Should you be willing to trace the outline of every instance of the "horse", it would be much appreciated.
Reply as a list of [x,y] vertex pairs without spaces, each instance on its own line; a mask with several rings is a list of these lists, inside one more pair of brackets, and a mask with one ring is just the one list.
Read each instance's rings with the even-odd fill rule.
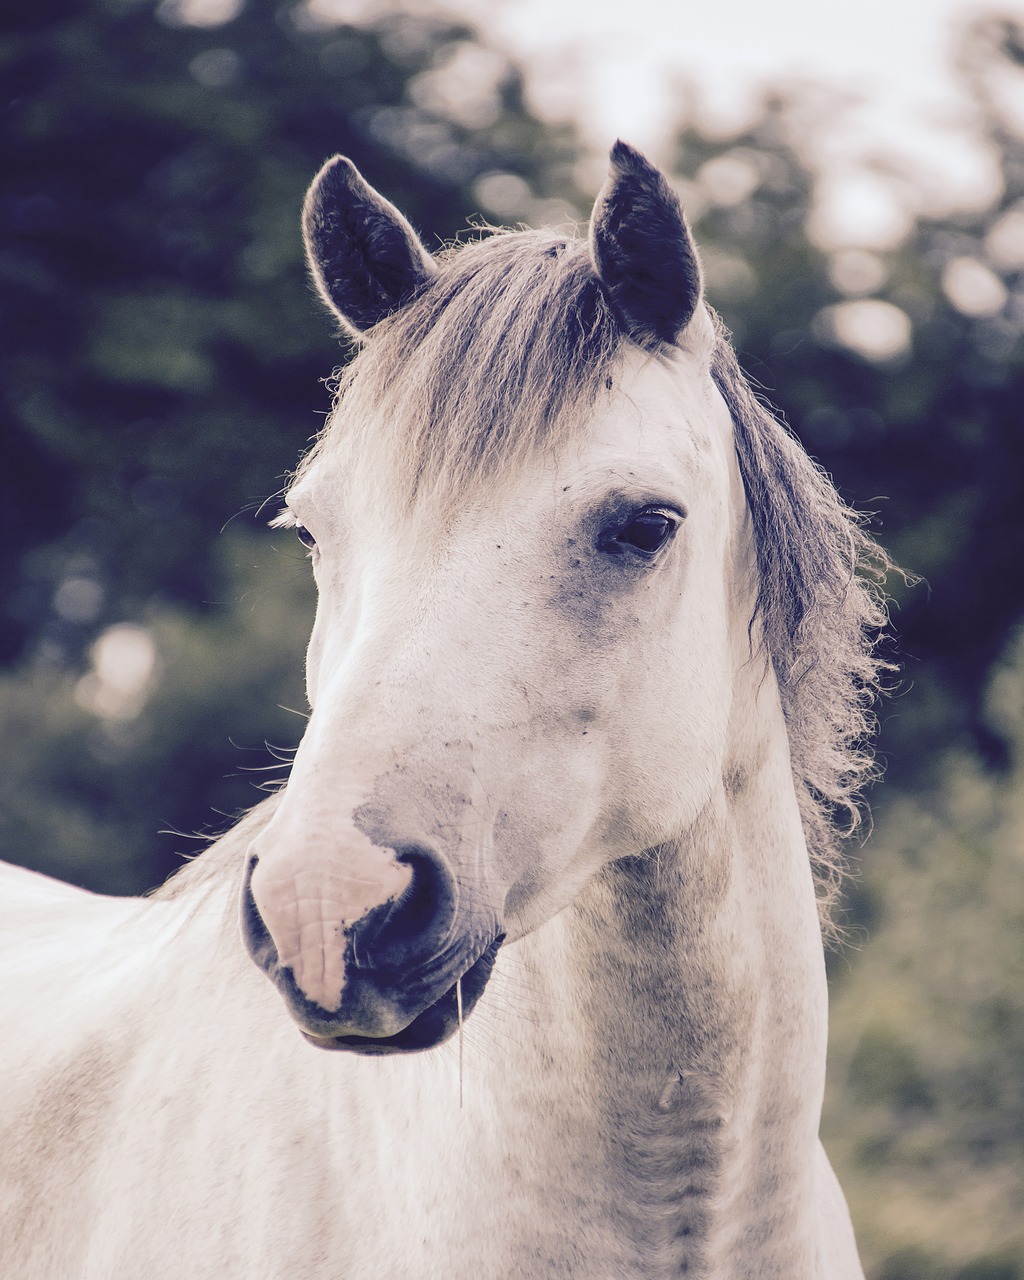
[[307,548],[320,594],[306,662],[310,716],[286,783],[147,899],[98,897],[12,866],[1,874],[0,1271],[23,1280],[360,1280],[729,1278],[851,1280],[862,1275],[848,1209],[818,1136],[825,1074],[827,1003],[824,952],[846,834],[867,776],[886,558],[821,470],[753,392],[705,295],[699,254],[669,180],[639,152],[618,142],[586,236],[498,228],[431,254],[403,215],[341,156],[326,163],[306,196],[302,223],[313,284],[358,351],[342,374],[331,419],[290,480],[279,517]]

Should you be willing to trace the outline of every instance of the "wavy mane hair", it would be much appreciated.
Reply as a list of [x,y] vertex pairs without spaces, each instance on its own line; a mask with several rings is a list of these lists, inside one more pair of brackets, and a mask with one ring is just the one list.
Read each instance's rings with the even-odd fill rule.
[[[622,346],[629,342],[595,275],[585,242],[541,231],[500,232],[440,254],[438,276],[405,306],[373,327],[356,357],[340,376],[335,413],[299,473],[323,450],[344,439],[349,460],[368,484],[384,472],[408,511],[429,494],[428,506],[456,501],[471,482],[580,432]],[[874,726],[872,706],[889,665],[875,654],[876,637],[886,618],[882,581],[892,563],[840,497],[831,481],[781,422],[759,402],[737,362],[725,327],[717,319],[712,374],[733,418],[737,453],[754,529],[759,578],[755,616],[779,683],[788,728],[795,781],[824,927],[828,932],[843,873],[840,840],[859,826],[858,792],[873,773],[870,739]]]

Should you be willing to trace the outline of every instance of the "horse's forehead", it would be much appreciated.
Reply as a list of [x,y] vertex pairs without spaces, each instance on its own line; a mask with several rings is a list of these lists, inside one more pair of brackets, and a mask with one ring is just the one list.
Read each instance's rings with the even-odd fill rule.
[[[598,400],[574,422],[563,423],[553,434],[553,445],[525,455],[512,450],[507,465],[482,475],[450,506],[451,493],[443,494],[447,525],[455,510],[465,513],[523,502],[532,507],[542,499],[558,503],[561,492],[578,496],[580,483],[597,488],[628,468],[629,478],[641,484],[690,480],[712,485],[727,474],[723,465],[732,453],[732,422],[701,355],[679,350],[655,357],[630,345],[614,363]],[[409,466],[408,454],[394,448],[359,456],[375,433],[364,430],[352,435],[337,421],[289,491],[289,504],[300,513],[307,504],[330,522],[347,510],[350,517],[374,508],[390,508],[395,498],[418,529],[430,516],[431,501],[410,504],[402,497],[403,483],[389,483],[389,464],[403,471]]]
[[581,440],[579,452],[598,466],[602,458],[611,463],[628,460],[637,467],[708,478],[723,471],[720,464],[730,456],[733,448],[732,422],[726,407],[702,361],[682,351],[667,357],[655,357],[631,350],[620,363],[610,380],[609,394],[601,400]]

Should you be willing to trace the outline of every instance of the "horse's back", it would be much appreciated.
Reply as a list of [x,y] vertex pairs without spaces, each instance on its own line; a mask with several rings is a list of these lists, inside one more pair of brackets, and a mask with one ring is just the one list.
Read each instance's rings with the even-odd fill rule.
[[[144,905],[137,899],[102,896],[8,863],[0,862],[0,1026],[8,1025],[22,1007],[35,1023],[48,1021],[49,1007],[65,993],[65,1001],[82,977],[105,956],[111,957],[110,945]],[[5,1050],[0,1061],[9,1060],[10,1038],[4,1037]],[[65,1009],[62,1022],[72,1010]]]
[[7,862],[0,861],[0,912],[6,917],[25,909],[57,907],[65,907],[88,900],[98,900],[99,896],[70,884]]

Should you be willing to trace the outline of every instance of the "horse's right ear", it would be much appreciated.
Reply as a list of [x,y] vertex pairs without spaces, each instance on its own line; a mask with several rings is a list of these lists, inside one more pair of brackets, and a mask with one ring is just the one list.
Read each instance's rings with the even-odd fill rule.
[[436,271],[436,264],[406,219],[394,206],[369,185],[349,159],[337,155],[325,164],[311,185],[304,202],[302,222],[307,259],[319,295],[352,335],[358,336],[403,305]]
[[609,177],[598,196],[591,219],[590,241],[593,264],[609,303],[631,339],[651,351],[676,342],[700,305],[703,290],[700,263],[680,203],[663,174],[635,149],[619,140],[611,151]]

